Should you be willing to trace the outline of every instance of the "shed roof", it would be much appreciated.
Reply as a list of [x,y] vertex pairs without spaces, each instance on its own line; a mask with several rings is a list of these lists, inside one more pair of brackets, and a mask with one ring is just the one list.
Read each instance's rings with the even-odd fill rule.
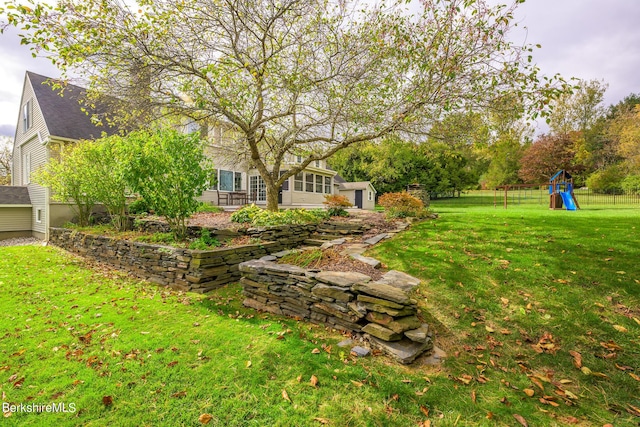
[[106,126],[96,126],[91,120],[91,115],[82,110],[80,102],[86,95],[86,89],[70,84],[63,84],[63,89],[53,88],[47,83],[55,80],[41,75],[27,71],[27,75],[32,85],[39,106],[50,134],[55,137],[67,138],[75,140],[100,138],[103,132],[109,135],[116,133],[117,129]]
[[27,187],[19,186],[0,186],[0,205],[30,205],[31,202]]
[[368,181],[363,181],[359,182],[348,182],[340,183],[339,189],[342,190],[362,190],[367,189],[368,186],[372,186],[370,187],[374,189],[375,192],[375,189],[372,184]]

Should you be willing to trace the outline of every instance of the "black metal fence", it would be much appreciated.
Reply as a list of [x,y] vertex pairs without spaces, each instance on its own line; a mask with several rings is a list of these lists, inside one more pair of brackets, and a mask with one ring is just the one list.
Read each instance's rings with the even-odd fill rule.
[[[506,206],[531,205],[549,206],[550,200],[548,186],[531,188],[515,188],[506,190],[476,190],[463,192],[455,197],[440,197],[431,199],[431,204],[436,205],[440,204],[445,205],[474,206],[490,205],[503,208],[506,199]],[[573,191],[580,207],[640,207],[640,189],[612,194],[607,194],[600,192],[596,192],[590,189],[584,188]]]

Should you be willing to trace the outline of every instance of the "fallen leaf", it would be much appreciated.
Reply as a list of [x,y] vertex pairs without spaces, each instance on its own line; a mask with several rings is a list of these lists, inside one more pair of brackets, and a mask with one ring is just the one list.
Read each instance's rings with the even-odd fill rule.
[[577,424],[581,421],[577,418],[572,416],[568,416],[561,419],[567,424]]
[[500,400],[500,402],[508,406],[511,406],[511,402],[508,401],[507,397],[502,397]]
[[601,346],[602,346],[607,349],[612,350],[622,350],[622,347],[615,343],[614,341],[610,340],[607,342],[600,342]]
[[426,406],[422,405],[420,407],[421,412],[427,417],[429,416],[429,412],[430,412],[429,408],[425,407]]
[[628,332],[628,329],[623,326],[619,325],[613,325],[613,328],[620,332],[624,333]]
[[476,392],[477,391],[473,390],[471,392],[471,399],[474,404],[476,403]]
[[540,398],[539,400],[541,403],[550,405],[554,407],[558,407],[559,405],[559,404],[551,400],[549,400],[544,398]]
[[582,366],[582,358],[581,354],[577,352],[572,350],[573,351],[569,351],[569,353],[573,358],[573,363],[576,368],[580,369]]
[[246,363],[246,368],[248,368],[252,366],[252,363],[249,359]]
[[640,324],[640,319],[639,319],[635,317],[633,317],[633,319],[639,326]]
[[528,424],[526,420],[521,415],[517,414],[513,414],[513,417],[524,427],[528,427]]
[[583,373],[583,374],[587,375],[591,375],[592,373],[591,369],[585,366],[583,366],[580,368]]
[[322,352],[317,348],[314,348],[311,352],[313,353],[311,354],[318,354]]
[[313,375],[312,375],[310,380],[310,384],[315,388],[317,388],[318,380],[317,376]]
[[487,411],[486,418],[490,420],[493,419],[494,415],[493,413],[489,411],[488,413]]
[[16,388],[21,388],[24,381],[25,381],[25,377],[23,377],[17,380],[18,381],[13,382],[13,387]]
[[501,297],[500,299],[503,305],[508,305],[509,301],[507,298]]
[[112,396],[103,396],[102,401],[103,405],[106,406],[110,406],[113,404],[113,400]]
[[282,395],[283,399],[289,402],[290,403],[292,403],[292,401],[289,396],[286,390],[284,388],[282,391]]
[[629,372],[628,373],[634,380],[639,381],[640,381],[640,377],[637,375],[633,373]]
[[485,326],[485,330],[490,333],[494,333],[495,331],[494,329],[488,326]]
[[363,385],[363,383],[359,381],[351,380],[352,384],[356,386],[357,387],[362,387]]
[[523,392],[529,397],[530,397],[534,396],[535,392],[533,389],[531,389],[528,388],[523,390]]
[[330,422],[331,421],[325,418],[321,418],[317,417],[313,420],[316,421],[322,424],[329,424]]
[[178,361],[173,361],[167,364],[168,367],[172,367],[178,364]]
[[300,383],[302,379],[302,375],[299,375],[297,378],[297,382]]
[[205,413],[204,413],[200,415],[198,419],[200,423],[204,424],[208,424],[213,418],[213,416],[209,414]]
[[542,391],[544,391],[544,386],[540,380],[532,376],[529,376],[529,378],[532,382],[533,383]]
[[177,398],[181,398],[186,396],[186,391],[182,390],[184,391],[177,392],[171,395],[171,397]]
[[630,404],[627,404],[628,407],[626,409],[629,413],[638,417],[640,417],[640,408],[637,407]]
[[423,421],[420,425],[422,426],[420,427],[431,427],[431,420],[427,420]]

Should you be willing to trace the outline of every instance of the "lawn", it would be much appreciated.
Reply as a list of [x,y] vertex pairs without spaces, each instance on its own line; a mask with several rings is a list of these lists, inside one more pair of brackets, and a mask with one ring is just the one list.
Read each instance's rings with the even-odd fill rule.
[[427,319],[438,331],[437,343],[450,354],[443,367],[400,367],[382,357],[352,358],[336,345],[344,337],[323,328],[243,309],[239,285],[231,285],[205,296],[171,292],[83,262],[51,247],[0,247],[0,392],[5,403],[74,404],[75,413],[12,413],[2,425],[174,426],[207,424],[216,426],[365,425],[413,426],[428,420],[433,426],[508,425],[637,425],[640,417],[640,287],[637,263],[640,253],[639,210],[550,211],[534,207],[513,209],[438,207],[441,219],[420,223],[369,252],[391,266],[424,279],[418,295]]

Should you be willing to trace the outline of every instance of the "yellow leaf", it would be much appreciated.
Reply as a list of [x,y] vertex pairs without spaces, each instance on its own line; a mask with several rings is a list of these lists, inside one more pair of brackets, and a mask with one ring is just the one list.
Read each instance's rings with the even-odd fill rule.
[[492,328],[488,326],[485,326],[485,330],[490,333],[492,333],[496,331]]
[[353,384],[357,387],[362,387],[363,385],[363,383],[358,381],[352,380],[351,379],[352,384]]
[[528,427],[528,424],[526,420],[521,415],[517,414],[513,414],[513,417],[524,427]]
[[317,417],[313,420],[316,421],[322,424],[329,424],[330,422],[331,421],[325,418],[321,418]]
[[633,319],[639,326],[640,324],[640,319],[639,319],[635,317],[633,317]]
[[509,301],[507,298],[501,297],[500,299],[502,303],[502,304],[507,305],[508,305]]
[[529,397],[530,397],[534,396],[535,392],[533,389],[531,389],[528,388],[523,390],[523,392]]
[[633,373],[629,372],[628,373],[634,380],[639,381],[640,381],[640,377],[637,375]]
[[290,399],[286,390],[284,388],[282,391],[282,395],[283,399],[289,402],[290,403],[292,403],[291,399]]
[[213,416],[209,414],[205,413],[204,413],[200,415],[198,419],[200,423],[204,424],[208,424],[213,418]]
[[318,348],[315,348],[312,350],[312,354],[318,354],[322,352],[318,349]]
[[312,375],[310,380],[310,384],[315,388],[316,388],[318,383],[318,379],[317,376],[313,375]]
[[624,327],[620,325],[613,325],[613,328],[620,332],[624,333],[628,332],[627,328]]
[[252,362],[250,360],[246,362],[246,368],[248,368],[252,366]]
[[592,371],[587,367],[585,366],[583,366],[580,368],[583,373],[583,374],[587,375],[591,375],[592,373]]

